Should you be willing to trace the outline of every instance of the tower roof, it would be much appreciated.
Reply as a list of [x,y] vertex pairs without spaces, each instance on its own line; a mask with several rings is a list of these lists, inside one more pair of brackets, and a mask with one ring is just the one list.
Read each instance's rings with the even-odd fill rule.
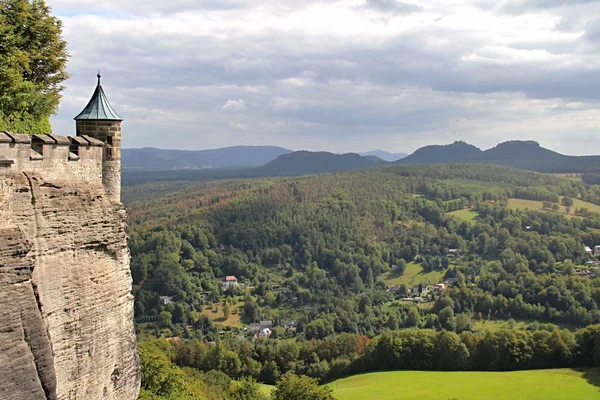
[[81,113],[75,117],[75,120],[97,120],[118,121],[122,121],[122,119],[111,106],[103,90],[100,82],[102,74],[98,73],[98,84],[91,99]]

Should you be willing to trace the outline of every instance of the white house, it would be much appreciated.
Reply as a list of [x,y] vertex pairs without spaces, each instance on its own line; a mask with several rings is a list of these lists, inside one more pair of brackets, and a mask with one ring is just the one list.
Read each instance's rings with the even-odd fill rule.
[[224,291],[234,286],[238,286],[238,281],[236,277],[234,276],[227,276],[221,280],[221,285]]
[[262,338],[269,338],[271,336],[272,332],[269,328],[264,328],[266,329],[261,330],[259,334],[259,337]]
[[173,302],[172,297],[170,296],[159,296],[159,300],[162,305],[167,305]]
[[588,246],[584,246],[586,247],[584,248],[586,253],[590,255],[593,254],[593,250]]

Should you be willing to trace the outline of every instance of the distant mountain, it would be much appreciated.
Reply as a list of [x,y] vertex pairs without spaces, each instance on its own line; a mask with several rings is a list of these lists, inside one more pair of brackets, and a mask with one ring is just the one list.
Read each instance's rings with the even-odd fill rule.
[[564,155],[542,147],[536,141],[507,141],[487,150],[483,151],[476,147],[461,141],[448,145],[425,146],[407,157],[397,162],[399,164],[444,163],[479,163],[503,165],[523,169],[549,173],[577,173],[595,171],[600,171],[600,156],[572,156]]
[[269,175],[299,175],[345,171],[370,167],[387,164],[387,162],[375,156],[370,156],[364,157],[356,153],[336,154],[325,152],[299,151],[282,155],[257,170]]
[[341,155],[325,152],[299,151],[281,155],[274,160],[260,167],[248,168],[229,168],[194,170],[189,169],[154,171],[123,170],[122,179],[123,185],[132,185],[155,181],[196,181],[277,176],[294,176],[312,174],[318,174],[353,170],[389,164],[375,156],[363,157],[357,154],[351,153]]
[[190,170],[262,166],[283,154],[290,153],[292,150],[274,146],[236,146],[224,148],[207,150],[168,150],[152,148],[122,149],[122,166],[124,170],[151,171],[162,171],[192,169]]
[[431,145],[423,147],[401,160],[397,163],[404,164],[437,163],[445,163],[462,162],[467,158],[472,159],[482,152],[480,149],[463,141],[457,141],[448,145]]
[[404,153],[393,153],[387,152],[379,149],[373,151],[358,153],[359,155],[364,156],[375,156],[385,161],[392,162],[399,160],[408,156],[408,154]]

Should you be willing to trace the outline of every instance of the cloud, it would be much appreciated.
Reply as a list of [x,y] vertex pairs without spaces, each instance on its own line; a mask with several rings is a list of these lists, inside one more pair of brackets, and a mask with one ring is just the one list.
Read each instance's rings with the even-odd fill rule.
[[366,8],[385,13],[400,14],[406,14],[418,12],[423,11],[422,7],[417,5],[403,2],[396,0],[366,0],[365,7]]
[[243,100],[242,101],[241,99],[237,101],[233,100],[229,100],[221,107],[221,111],[226,112],[234,113],[247,111],[248,109]]
[[[597,17],[600,7],[592,2],[549,8],[530,7],[523,15],[499,12],[494,2],[476,0],[415,2],[420,12],[391,11],[398,2],[351,0],[311,1],[272,0],[217,3],[175,0],[166,7],[164,2],[99,0],[92,11],[87,1],[47,0],[64,22],[64,34],[72,54],[68,69],[71,74],[58,115],[51,120],[56,133],[69,134],[74,130],[72,118],[84,107],[93,91],[98,67],[103,71],[103,86],[114,108],[125,117],[123,139],[125,147],[145,146],[203,148],[242,144],[272,144],[286,147],[342,151],[359,151],[382,147],[397,151],[410,151],[422,145],[463,139],[484,148],[510,138],[533,139],[560,151],[594,153],[593,141],[600,137],[600,80],[600,45]],[[590,136],[588,141],[572,141],[572,137]]]

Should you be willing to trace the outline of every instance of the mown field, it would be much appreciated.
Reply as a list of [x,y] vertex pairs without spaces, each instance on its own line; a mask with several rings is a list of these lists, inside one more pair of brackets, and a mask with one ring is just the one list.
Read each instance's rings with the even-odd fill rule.
[[396,286],[404,283],[410,288],[415,285],[422,284],[436,284],[441,280],[445,273],[445,271],[433,271],[428,273],[424,273],[421,264],[411,262],[407,264],[406,269],[402,275],[395,271],[392,271],[386,274],[383,278],[384,282],[389,286]]
[[373,373],[355,376],[335,381],[329,385],[334,391],[337,400],[415,400],[419,399],[438,400],[456,399],[461,400],[512,400],[516,399],[531,400],[569,400],[600,399],[600,375],[598,370],[590,370],[583,372],[567,369],[552,370],[522,371],[512,372],[442,372],[402,371]]
[[[543,202],[539,201],[518,199],[510,199],[508,203],[508,207],[512,209],[520,209],[522,210],[527,209],[543,211],[549,211],[543,209]],[[569,215],[574,215],[576,208],[587,208],[591,212],[600,213],[600,206],[587,202],[577,199],[573,199],[574,205],[570,207],[570,211]],[[565,206],[561,205],[557,213],[566,214]]]
[[475,211],[471,209],[464,209],[460,210],[454,211],[448,213],[448,215],[451,215],[456,217],[464,221],[471,222],[475,220],[475,219],[478,215],[477,211]]

